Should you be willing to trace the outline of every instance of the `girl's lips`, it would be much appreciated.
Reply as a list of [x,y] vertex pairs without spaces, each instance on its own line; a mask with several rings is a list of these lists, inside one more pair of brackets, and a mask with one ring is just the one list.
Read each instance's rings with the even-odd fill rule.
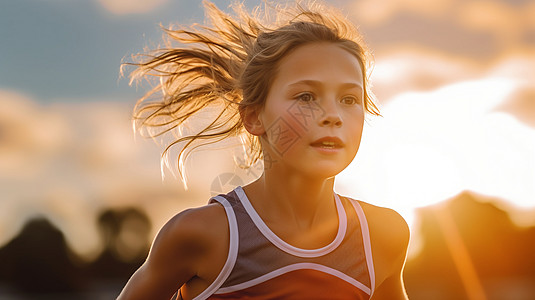
[[318,147],[328,149],[335,149],[344,147],[344,144],[340,138],[336,137],[324,137],[312,142],[310,145],[314,147]]
[[344,147],[344,144],[341,139],[340,139],[336,137],[324,137],[315,141],[310,144],[315,150],[323,154],[333,154],[337,153],[341,150],[340,149]]

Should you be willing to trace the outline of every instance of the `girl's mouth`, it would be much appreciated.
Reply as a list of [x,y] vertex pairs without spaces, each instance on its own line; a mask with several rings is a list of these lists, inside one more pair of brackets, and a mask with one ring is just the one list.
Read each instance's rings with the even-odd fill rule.
[[311,143],[311,146],[316,147],[327,149],[335,149],[342,148],[344,145],[340,138],[334,137],[323,137]]
[[333,142],[323,142],[321,143],[315,143],[311,146],[318,147],[329,149],[341,148],[340,145],[338,145]]

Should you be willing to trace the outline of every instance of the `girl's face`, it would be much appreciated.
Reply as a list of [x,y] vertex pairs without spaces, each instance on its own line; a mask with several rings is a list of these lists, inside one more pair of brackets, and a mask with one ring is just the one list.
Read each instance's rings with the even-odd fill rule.
[[309,44],[297,48],[280,61],[277,75],[270,89],[264,106],[257,116],[262,129],[261,140],[265,158],[265,168],[276,167],[291,171],[304,173],[308,176],[328,178],[336,175],[349,165],[355,156],[360,144],[364,119],[364,101],[362,68],[357,58],[336,44],[327,42]]

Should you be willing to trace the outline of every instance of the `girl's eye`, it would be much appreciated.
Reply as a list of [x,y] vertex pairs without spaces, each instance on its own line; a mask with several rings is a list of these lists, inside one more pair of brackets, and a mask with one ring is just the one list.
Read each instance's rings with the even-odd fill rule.
[[310,93],[302,93],[297,96],[297,99],[304,102],[309,102],[314,100],[314,96]]
[[349,105],[360,104],[360,100],[356,97],[350,96],[345,96],[347,97],[343,97],[340,102],[343,104]]

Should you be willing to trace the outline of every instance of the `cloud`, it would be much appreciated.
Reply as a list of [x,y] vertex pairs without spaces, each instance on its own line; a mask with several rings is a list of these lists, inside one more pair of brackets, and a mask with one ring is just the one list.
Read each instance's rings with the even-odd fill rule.
[[376,59],[375,65],[372,71],[372,78],[373,90],[380,102],[387,102],[393,97],[401,93],[411,91],[428,91],[438,88],[443,85],[470,79],[477,77],[482,73],[482,67],[470,61],[412,47],[399,49],[394,52],[390,52],[384,53]]
[[386,0],[382,1],[366,0],[360,1],[351,1],[351,10],[355,15],[360,23],[366,23],[372,25],[379,25],[386,22],[401,12],[406,11],[410,11],[419,14],[434,16],[444,13],[445,10],[451,6],[451,1],[447,0],[426,1],[410,0]]
[[99,3],[107,10],[115,14],[121,15],[130,14],[138,14],[147,13],[163,5],[169,1],[167,0],[152,0],[148,1],[144,0],[98,0]]
[[521,122],[535,128],[535,56],[528,53],[511,56],[496,64],[489,72],[489,76],[494,76],[513,79],[518,83],[518,88],[506,98],[504,102],[500,106],[496,107],[496,111],[502,111],[513,115]]
[[64,121],[55,114],[46,112],[28,97],[22,94],[12,91],[0,90],[0,189],[2,194],[0,204],[0,243],[4,242],[18,232],[28,216],[39,214],[42,202],[38,201],[40,190],[39,186],[51,176],[42,170],[48,169],[48,164],[56,154],[60,154],[70,136],[70,129]]
[[384,117],[371,120],[365,129],[361,148],[354,163],[338,177],[341,190],[377,204],[397,209],[410,219],[414,207],[430,205],[453,196],[464,190],[471,190],[482,194],[495,196],[509,201],[518,207],[535,207],[535,155],[535,129],[528,127],[509,114],[495,109],[524,87],[516,81],[499,77],[487,77],[481,79],[452,83],[430,91],[401,93],[384,106],[383,112]]
[[535,13],[535,5],[530,2],[520,6],[512,6],[509,2],[493,1],[477,1],[472,1],[464,2],[458,11],[458,21],[470,29],[489,32],[495,34],[503,44],[519,43],[523,32],[527,30],[533,29],[533,16]]
[[496,60],[493,65],[488,68],[488,76],[503,77],[510,78],[523,84],[530,85],[535,85],[535,54],[527,50],[523,51],[513,52]]
[[24,174],[28,177],[36,167],[40,167],[39,163],[63,147],[70,134],[70,129],[56,114],[45,112],[28,97],[22,94],[12,91],[0,90],[0,128],[1,133],[0,138],[0,169],[2,170],[0,178],[11,177]]
[[523,122],[532,126],[534,120],[532,104],[534,100],[532,92],[535,87],[535,63],[534,56],[527,51],[513,52],[497,59],[489,64],[479,63],[469,60],[412,47],[397,50],[391,53],[386,52],[377,58],[375,67],[372,71],[372,89],[377,96],[380,104],[386,104],[395,97],[403,93],[432,91],[445,86],[467,81],[482,80],[486,78],[493,78],[513,81],[516,87],[515,92],[504,99],[504,104],[496,109],[501,109],[515,115]]
[[511,94],[501,106],[497,107],[497,111],[503,111],[513,115],[520,121],[534,128],[535,128],[535,86],[526,85],[519,88],[518,90]]
[[162,182],[159,168],[160,148],[151,141],[140,138],[136,143],[132,132],[130,119],[131,105],[119,102],[57,103],[43,105],[20,93],[0,89],[0,244],[7,242],[18,233],[28,219],[40,215],[46,216],[65,233],[69,244],[74,251],[90,259],[99,253],[102,247],[95,221],[97,214],[104,209],[114,207],[137,206],[147,211],[156,231],[171,216],[186,207],[196,206],[206,202],[210,195],[209,184],[213,177],[205,175],[208,167],[216,173],[219,168],[228,167],[209,155],[201,155],[192,162],[196,168],[190,184],[191,189],[187,194],[178,180],[171,178]]
[[463,1],[458,0],[452,1],[439,0],[435,1],[419,2],[412,0],[396,0],[380,1],[366,0],[346,3],[356,24],[362,25],[362,29],[368,39],[376,50],[392,48],[405,44],[420,45],[434,48],[447,53],[457,53],[478,60],[487,59],[493,56],[516,50],[525,48],[533,50],[534,46],[529,37],[535,32],[535,23],[532,17],[535,13],[535,4],[531,1],[520,2],[502,1],[481,1],[477,0]]

